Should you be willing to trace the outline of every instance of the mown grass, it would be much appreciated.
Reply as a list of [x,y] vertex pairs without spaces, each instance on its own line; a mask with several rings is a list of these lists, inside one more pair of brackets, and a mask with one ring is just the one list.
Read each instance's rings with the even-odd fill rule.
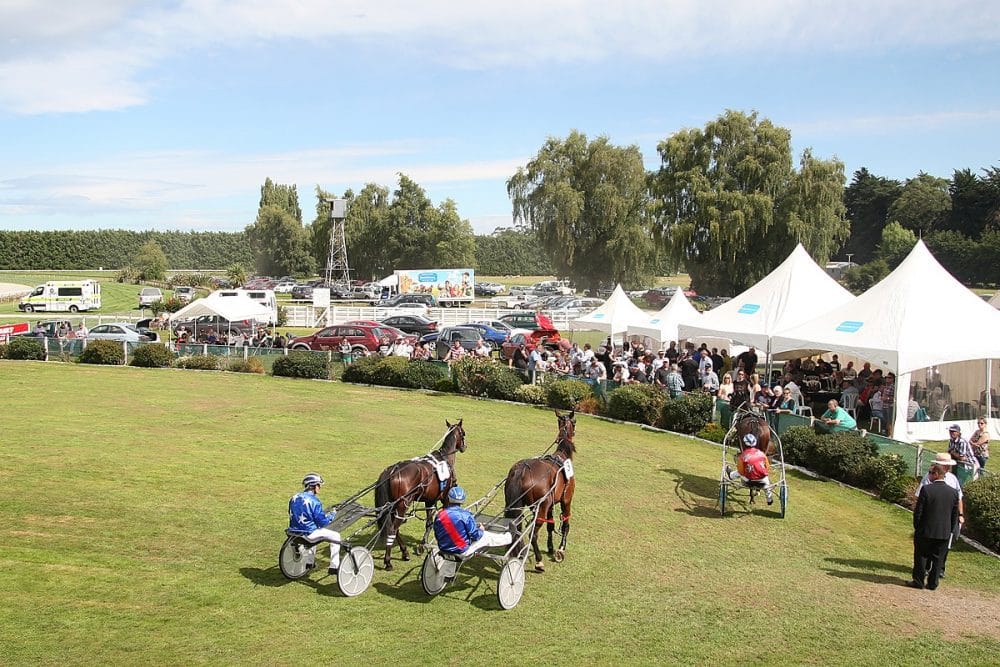
[[[316,573],[307,581],[285,582],[275,564],[286,520],[286,503],[305,471],[318,470],[328,479],[322,494],[327,503],[368,485],[388,463],[425,453],[444,434],[445,420],[464,419],[470,449],[458,459],[459,480],[475,498],[504,476],[513,461],[542,452],[556,434],[552,412],[453,396],[244,375],[0,361],[4,435],[0,462],[0,664],[74,663],[93,664],[289,664],[317,656],[328,663],[593,664],[995,664],[999,629],[968,618],[958,636],[943,631],[933,604],[949,600],[958,615],[967,597],[1000,606],[1000,562],[964,548],[950,555],[948,578],[936,593],[904,590],[911,557],[910,514],[857,492],[792,473],[788,518],[762,507],[720,518],[716,505],[721,452],[712,445],[580,416],[577,428],[577,488],[568,556],[542,576],[528,572],[524,598],[514,611],[502,612],[495,602],[495,570],[476,560],[439,598],[427,599],[418,583],[419,558],[376,573],[372,589],[356,600],[341,598],[332,579]],[[404,531],[413,537],[422,531],[411,522]]]
[[[79,314],[88,318],[94,315],[124,314],[131,315],[139,313],[138,304],[138,295],[143,286],[139,285],[118,283],[114,281],[115,271],[70,271],[50,272],[46,271],[12,272],[0,272],[0,282],[19,284],[34,287],[49,281],[95,279],[101,283],[102,305],[100,309]],[[18,314],[17,300],[0,304],[0,314]],[[25,314],[25,319],[49,319],[66,315],[68,313],[39,313]],[[172,290],[164,290],[164,296],[168,298],[172,294]],[[146,309],[146,313],[151,316],[151,311]]]

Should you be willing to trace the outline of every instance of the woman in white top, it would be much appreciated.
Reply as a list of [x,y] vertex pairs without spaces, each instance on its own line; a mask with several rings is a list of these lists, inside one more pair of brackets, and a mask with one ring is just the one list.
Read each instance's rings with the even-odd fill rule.
[[718,398],[728,401],[732,394],[734,388],[733,385],[732,373],[726,372],[723,376],[717,395]]

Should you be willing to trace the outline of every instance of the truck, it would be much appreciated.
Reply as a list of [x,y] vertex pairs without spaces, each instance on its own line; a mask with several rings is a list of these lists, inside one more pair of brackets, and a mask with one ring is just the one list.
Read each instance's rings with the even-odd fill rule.
[[18,304],[18,310],[25,312],[32,312],[36,311],[55,312],[59,311],[78,312],[99,309],[101,305],[101,288],[99,282],[92,280],[78,280],[76,281],[50,281],[42,285],[37,286],[30,294],[22,298]]
[[468,268],[458,268],[454,269],[395,270],[397,294],[429,294],[437,304],[443,307],[458,307],[471,304],[474,300],[475,278],[475,270]]

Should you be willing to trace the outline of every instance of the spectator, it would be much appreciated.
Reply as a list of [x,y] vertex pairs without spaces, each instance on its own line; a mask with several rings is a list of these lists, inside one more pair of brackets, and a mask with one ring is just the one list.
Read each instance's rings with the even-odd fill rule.
[[948,453],[956,463],[955,474],[962,486],[975,477],[978,466],[971,444],[961,436],[961,427],[956,423],[949,427],[949,434]]
[[[943,469],[945,483],[958,492],[958,520],[953,524],[951,537],[948,546],[943,555],[939,564],[939,577],[945,577],[945,567],[948,553],[959,537],[961,528],[964,523],[964,499],[962,489],[957,477],[951,472],[955,461],[946,453],[938,453],[931,466],[933,468],[935,464]],[[918,497],[921,489],[932,483],[931,475],[929,471],[921,481],[915,493]]]
[[884,417],[883,422],[884,425],[883,430],[885,435],[891,438],[893,434],[894,421],[895,417],[895,393],[896,389],[895,382],[895,374],[891,372],[886,374],[881,394],[882,402],[882,409]]
[[858,372],[857,377],[861,380],[867,382],[868,379],[873,373],[870,362],[865,361],[862,370]]
[[947,548],[953,532],[953,526],[960,521],[958,492],[947,484],[944,479],[945,466],[935,463],[931,468],[930,475],[931,483],[920,489],[916,506],[913,516],[914,536],[914,561],[911,580],[906,585],[913,588],[935,590],[938,585],[940,574],[940,564],[946,557]]
[[75,334],[77,339],[86,339],[89,333],[84,321],[81,320],[76,330]]
[[883,408],[882,387],[878,381],[873,382],[874,387],[868,397],[868,404],[871,416],[871,422],[878,418],[880,426],[879,432],[881,435],[884,431],[885,417],[883,413]]
[[758,362],[756,351],[754,346],[750,346],[748,350],[742,353],[737,357],[737,361],[743,363],[743,367],[748,374],[754,373]]
[[728,401],[733,391],[733,380],[731,372],[725,372],[722,378],[722,380],[716,395],[721,400]]
[[429,361],[431,358],[430,350],[427,343],[417,343],[411,356],[412,359],[420,361]]
[[752,400],[752,388],[745,370],[739,369],[736,374],[736,378],[733,384],[733,391],[730,397],[730,407],[733,412],[741,408],[749,407]]
[[528,362],[528,351],[525,343],[521,343],[520,345],[512,354],[508,364],[510,368],[513,368],[519,370],[526,370]]
[[723,357],[719,352],[718,348],[712,348],[710,358],[712,362],[713,368],[717,374],[721,374],[725,372],[723,369],[724,361]]
[[660,350],[650,363],[650,367],[649,371],[651,375],[655,376],[656,372],[667,363],[664,350]]
[[670,369],[664,380],[664,385],[666,390],[671,398],[677,398],[681,396],[685,387],[684,381],[677,364],[671,364]]
[[490,347],[484,339],[480,339],[472,352],[473,356],[480,358],[490,358],[492,352]]
[[413,346],[408,343],[404,337],[398,337],[392,347],[391,356],[397,356],[405,358],[411,358],[413,351]]
[[835,399],[831,399],[828,403],[828,409],[824,412],[819,421],[815,422],[816,431],[830,433],[854,430],[856,427],[856,422],[854,418],[841,407]]
[[814,374],[816,370],[816,364],[811,357],[806,357],[802,362],[800,367],[803,373],[808,374]]
[[833,354],[832,359],[829,363],[830,367],[833,372],[839,372],[841,369],[841,365],[839,360],[839,356],[837,354]]
[[[857,401],[859,394],[857,387],[852,383],[845,379],[841,384],[842,391],[840,397],[840,404],[846,404],[853,400],[855,402]],[[846,399],[844,398],[849,395],[853,396],[853,398]]]
[[676,346],[676,341],[670,341],[668,347],[665,352],[665,356],[669,364],[671,364],[676,362],[680,354]]
[[648,383],[648,379],[645,373],[641,367],[637,365],[631,368],[630,375],[625,381],[626,383],[633,384],[644,384]]
[[776,408],[774,408],[776,413],[793,414],[797,408],[797,404],[794,398],[793,398],[791,390],[786,387],[786,388],[781,389],[781,399],[778,403]]
[[846,366],[843,371],[843,379],[848,380],[853,382],[857,377],[857,372],[854,366],[854,361],[848,361]]
[[464,357],[466,353],[459,340],[454,340],[451,346],[443,358],[444,361],[450,364]]
[[695,390],[699,385],[699,365],[692,355],[683,356],[680,365],[681,376],[684,382],[684,391],[689,392]]
[[338,348],[341,359],[345,369],[353,363],[353,352],[350,343],[346,337],[342,338]]
[[988,423],[986,417],[980,417],[977,421],[978,428],[974,431],[970,439],[970,444],[981,469],[985,469],[989,455],[989,442],[990,438],[988,430]]
[[720,385],[718,377],[713,368],[713,363],[709,357],[704,365],[704,370],[701,376],[701,388],[708,393],[714,395],[718,392]]

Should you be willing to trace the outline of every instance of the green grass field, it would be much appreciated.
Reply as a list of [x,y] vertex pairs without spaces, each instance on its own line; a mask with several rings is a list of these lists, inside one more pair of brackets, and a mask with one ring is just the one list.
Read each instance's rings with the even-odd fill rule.
[[[54,280],[72,280],[95,279],[101,282],[102,305],[100,309],[81,314],[87,316],[116,314],[135,315],[140,313],[138,306],[138,295],[143,286],[139,285],[118,283],[114,281],[115,271],[71,271],[49,272],[42,271],[22,272],[6,272],[0,272],[0,282],[26,285],[32,287]],[[5,303],[0,303],[0,314],[18,314],[17,301],[10,301]],[[40,313],[25,314],[25,319],[47,319],[68,315],[67,313]],[[164,290],[164,297],[170,297],[172,290]],[[147,316],[152,316],[150,311],[145,309]]]
[[[1000,562],[961,546],[950,556],[947,580],[933,593],[903,588],[911,561],[910,514],[854,491],[792,472],[788,518],[764,506],[719,517],[716,504],[721,451],[710,444],[580,416],[577,427],[577,487],[568,557],[541,576],[529,571],[524,596],[516,610],[501,612],[495,600],[495,569],[475,560],[443,595],[428,600],[418,582],[419,558],[376,573],[371,589],[357,599],[342,598],[333,579],[320,573],[294,583],[282,579],[275,562],[286,522],[286,503],[306,471],[317,470],[329,481],[321,496],[329,503],[364,487],[393,461],[424,454],[443,436],[446,420],[464,419],[470,449],[457,460],[458,477],[473,498],[483,494],[517,459],[538,454],[554,439],[556,423],[551,411],[442,395],[246,375],[0,361],[4,422],[0,469],[0,664],[291,664],[314,658],[329,663],[558,664],[994,664],[1000,648]],[[403,532],[416,537],[421,528],[411,523]]]

